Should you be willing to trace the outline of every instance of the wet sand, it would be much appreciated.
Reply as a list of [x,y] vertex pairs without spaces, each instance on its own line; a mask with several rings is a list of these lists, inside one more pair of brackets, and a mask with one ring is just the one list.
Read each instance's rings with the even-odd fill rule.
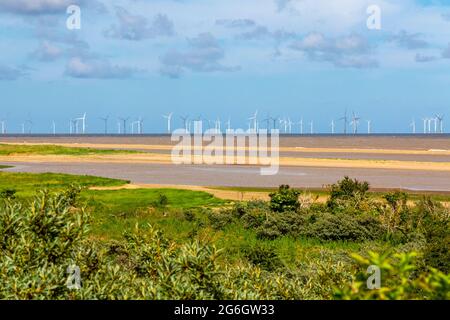
[[282,184],[288,184],[295,187],[319,189],[336,182],[346,176],[363,180],[369,181],[372,187],[378,189],[401,189],[413,191],[450,191],[450,172],[440,172],[412,170],[374,169],[333,168],[295,167],[282,167],[276,176],[260,176],[258,167],[240,166],[204,166],[182,165],[178,166],[167,164],[154,164],[92,163],[34,163],[2,162],[2,164],[11,165],[16,167],[3,170],[13,172],[33,172],[38,173],[49,172],[92,175],[129,180],[134,184],[179,185],[241,187],[277,187]]
[[76,147],[85,146],[95,146],[99,148],[110,148],[139,150],[147,152],[135,158],[123,155],[104,159],[43,157],[26,158],[26,156],[0,157],[0,163],[14,165],[9,171],[40,172],[56,172],[93,175],[130,180],[133,184],[141,184],[242,187],[275,187],[284,184],[305,188],[321,188],[337,181],[347,175],[353,178],[369,181],[374,189],[402,189],[414,191],[450,191],[450,136],[297,136],[280,138],[281,170],[276,176],[260,176],[260,167],[235,165],[229,166],[183,165],[177,166],[169,163],[169,153],[173,144],[168,136],[27,136],[9,137],[1,136],[0,143],[42,143],[68,145]]

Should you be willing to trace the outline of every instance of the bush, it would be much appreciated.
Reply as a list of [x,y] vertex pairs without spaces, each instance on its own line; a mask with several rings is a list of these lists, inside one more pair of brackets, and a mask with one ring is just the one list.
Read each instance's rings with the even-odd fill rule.
[[353,180],[346,176],[345,178],[330,186],[330,197],[327,202],[327,206],[334,211],[344,209],[348,207],[351,207],[359,210],[363,204],[367,201],[367,193],[369,190],[369,182],[360,182],[355,179]]
[[[422,274],[415,278],[411,276],[416,267],[416,261],[417,253],[413,252],[408,253],[394,254],[388,253],[384,254],[380,254],[373,252],[369,252],[369,256],[365,257],[355,254],[351,255],[360,266],[359,271],[352,283],[344,288],[337,289],[335,295],[336,299],[355,300],[408,300],[424,298],[429,299],[435,299],[450,300],[450,276],[432,268],[426,273]],[[367,269],[370,266],[376,266],[380,268],[381,274],[381,288],[374,290],[367,289],[366,283],[368,278]]]
[[384,234],[384,231],[379,220],[374,217],[366,215],[356,216],[352,216],[344,213],[338,214],[332,214],[327,213],[319,215],[314,215],[310,217],[310,223],[304,230],[303,236],[305,236],[327,241],[362,241],[378,239]]
[[261,268],[267,271],[274,271],[285,266],[281,260],[275,250],[272,246],[262,245],[256,245],[242,248],[242,252],[245,258],[249,260],[252,264]]
[[210,211],[208,215],[208,218],[212,227],[216,230],[222,230],[233,221],[233,217],[232,213],[228,210],[220,210],[218,211]]
[[10,200],[14,200],[16,197],[16,190],[12,189],[7,189],[0,191],[0,199]]
[[269,195],[271,199],[270,202],[270,207],[272,211],[276,212],[297,211],[300,207],[300,203],[298,198],[300,194],[300,192],[294,189],[292,189],[287,185],[281,185],[278,191]]
[[286,212],[282,215],[276,214],[272,214],[268,215],[264,223],[257,228],[257,234],[258,238],[262,239],[266,239],[273,240],[281,236],[289,235],[295,237],[301,234],[303,229],[307,227],[305,217],[300,214],[296,212]]

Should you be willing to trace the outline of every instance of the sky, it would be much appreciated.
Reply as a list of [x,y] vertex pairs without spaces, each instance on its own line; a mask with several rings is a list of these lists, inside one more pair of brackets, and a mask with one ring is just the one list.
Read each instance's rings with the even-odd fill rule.
[[[87,131],[92,133],[103,132],[102,117],[109,116],[109,131],[116,132],[118,118],[144,119],[144,131],[148,133],[165,132],[167,121],[161,115],[174,112],[172,128],[182,128],[181,116],[226,121],[230,119],[233,127],[247,129],[248,119],[257,110],[262,127],[267,117],[289,118],[295,123],[294,132],[299,130],[299,121],[303,118],[305,126],[314,120],[314,132],[329,133],[332,119],[336,124],[336,131],[343,131],[343,121],[339,121],[346,111],[361,118],[360,132],[367,131],[367,120],[371,120],[373,133],[411,133],[410,123],[415,119],[418,131],[422,130],[422,118],[446,113],[445,131],[450,133],[450,1],[416,0],[102,0],[0,0],[0,121],[5,121],[9,133],[22,132],[22,123],[34,133],[51,132],[53,120],[59,133],[68,133],[70,120],[87,112]],[[81,29],[67,29],[67,7],[77,5],[81,10]],[[369,29],[367,8],[374,5],[380,8],[380,29]]]

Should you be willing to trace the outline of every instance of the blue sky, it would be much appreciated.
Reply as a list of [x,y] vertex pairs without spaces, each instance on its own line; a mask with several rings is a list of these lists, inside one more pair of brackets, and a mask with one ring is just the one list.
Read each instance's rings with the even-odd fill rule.
[[[329,132],[331,120],[341,118],[345,110],[354,111],[364,120],[372,120],[373,132],[409,132],[411,119],[415,118],[419,129],[423,117],[450,113],[450,1],[372,0],[94,0],[0,0],[0,120],[6,120],[9,132],[20,132],[22,121],[33,120],[33,132],[48,132],[55,120],[58,132],[68,132],[68,120],[87,112],[89,133],[102,131],[101,117],[109,114],[111,131],[116,127],[117,117],[144,118],[145,132],[162,132],[165,126],[162,113],[174,112],[174,127],[181,127],[180,115],[227,120],[229,116],[234,127],[247,128],[247,118],[258,109],[261,121],[268,115],[314,122],[317,132]],[[66,9],[72,3],[81,7],[81,30],[66,29]],[[368,6],[376,4],[381,8],[381,30],[369,30],[366,26]],[[342,123],[337,123],[338,130],[342,131]]]

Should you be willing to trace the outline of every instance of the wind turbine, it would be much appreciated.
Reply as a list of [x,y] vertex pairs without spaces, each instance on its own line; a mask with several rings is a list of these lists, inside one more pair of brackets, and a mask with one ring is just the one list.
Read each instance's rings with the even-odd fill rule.
[[182,120],[184,128],[185,128],[186,132],[190,131],[187,129],[189,129],[188,126],[189,121],[188,118],[189,120],[189,115],[185,115],[187,116],[180,116],[181,121]]
[[232,119],[228,118],[227,125],[227,131],[231,131],[231,120]]
[[344,134],[347,134],[347,129],[348,121],[347,110],[345,110],[345,114],[344,117],[343,117],[338,120],[343,121],[344,121]]
[[2,120],[1,123],[1,134],[6,134],[7,129],[6,128],[6,120]]
[[310,134],[313,135],[314,133],[314,121],[311,121],[310,124]]
[[444,133],[443,126],[444,115],[436,115],[436,118],[439,123],[439,133],[443,134]]
[[167,115],[163,115],[163,118],[167,119],[167,128],[169,135],[171,132],[171,122],[173,114],[173,112],[171,112]]
[[371,133],[371,120],[367,120],[367,132],[369,136]]
[[105,117],[100,117],[100,118],[104,123],[104,134],[107,135],[108,133],[108,125],[109,115]]
[[358,117],[357,117],[353,111],[353,114],[351,124],[353,128],[353,134],[357,134],[358,132],[359,119],[360,120],[362,119]]
[[258,129],[258,122],[257,118],[258,114],[258,110],[257,109],[253,116],[248,119],[248,120],[253,121],[253,129],[256,133]]
[[31,134],[32,132],[33,125],[33,121],[30,119],[26,120],[26,124],[27,122],[29,125],[28,129],[29,127],[28,133]]
[[411,129],[412,127],[412,133],[415,134],[416,134],[416,122],[414,118],[410,124]]
[[424,134],[427,134],[427,127],[428,119],[426,118],[421,119],[423,120],[423,128]]
[[84,113],[82,117],[78,118],[75,119],[76,123],[76,133],[78,133],[78,121],[81,121],[82,123],[82,134],[85,134],[86,124],[86,113]]
[[220,118],[217,118],[216,122],[215,120],[215,133],[221,133],[221,122]]
[[333,119],[331,122],[331,132],[334,136],[335,132],[335,123]]
[[56,135],[56,125],[55,121],[52,121],[52,127],[53,135]]
[[[122,121],[123,127],[122,126],[123,130],[123,134],[126,134],[126,125],[129,119],[129,117],[125,118],[119,118],[120,121]],[[120,129],[119,132],[120,134]]]
[[299,123],[300,125],[300,133],[302,136],[304,132],[303,128],[304,126],[303,119],[302,117]]

